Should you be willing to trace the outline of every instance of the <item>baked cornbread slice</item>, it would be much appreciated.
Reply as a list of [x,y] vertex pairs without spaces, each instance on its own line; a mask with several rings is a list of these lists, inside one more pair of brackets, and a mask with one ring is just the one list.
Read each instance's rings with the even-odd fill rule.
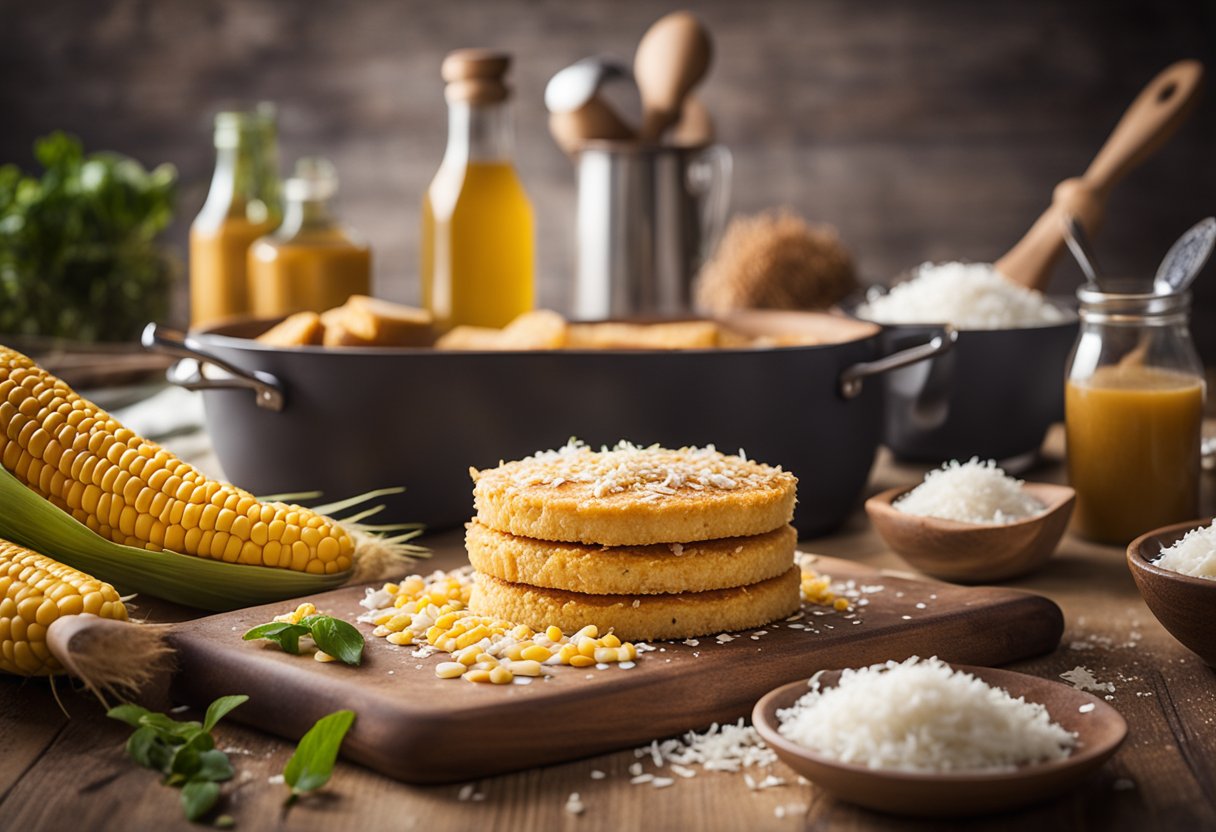
[[533,539],[617,546],[637,546],[658,543],[684,543],[761,534],[785,526],[792,519],[797,481],[793,474],[734,455],[724,455],[711,447],[674,450],[621,443],[614,448],[596,451],[573,439],[567,446],[482,471],[472,470],[477,521],[495,530]]
[[789,524],[773,531],[750,537],[721,539],[685,544],[653,544],[646,546],[603,547],[530,539],[499,532],[475,521],[467,526],[466,544],[469,560],[476,570],[508,582],[590,594],[651,594],[705,591],[753,584],[783,574],[792,565],[798,534]]
[[623,641],[679,639],[761,626],[791,614],[800,607],[800,570],[795,566],[776,577],[747,586],[701,592],[655,595],[591,595],[506,582],[485,574],[477,575],[468,606],[475,614],[492,616],[537,629],[553,624],[568,634],[593,623],[603,632],[609,629]]

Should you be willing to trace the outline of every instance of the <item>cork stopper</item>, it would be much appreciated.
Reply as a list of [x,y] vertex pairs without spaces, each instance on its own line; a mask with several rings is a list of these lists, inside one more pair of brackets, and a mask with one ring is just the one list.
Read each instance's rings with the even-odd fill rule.
[[453,51],[446,56],[441,66],[441,74],[446,83],[445,96],[448,103],[465,102],[476,105],[496,104],[506,100],[510,92],[505,82],[505,76],[510,66],[511,58],[509,54],[496,50],[473,48]]

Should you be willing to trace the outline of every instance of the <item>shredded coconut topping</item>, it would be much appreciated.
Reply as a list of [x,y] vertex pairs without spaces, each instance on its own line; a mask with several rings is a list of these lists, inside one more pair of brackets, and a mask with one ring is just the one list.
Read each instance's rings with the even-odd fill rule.
[[1191,530],[1182,538],[1170,546],[1163,549],[1160,556],[1153,562],[1156,566],[1190,576],[1212,579],[1216,579],[1216,520],[1212,525]]
[[612,448],[604,447],[597,452],[578,439],[573,439],[561,448],[540,452],[517,462],[502,463],[499,469],[509,480],[509,487],[515,489],[542,487],[558,489],[569,484],[584,484],[596,499],[629,492],[645,500],[655,500],[678,495],[681,491],[702,492],[709,490],[729,491],[750,487],[760,487],[791,481],[794,477],[779,466],[772,467],[748,460],[743,454],[729,455],[721,453],[711,444],[703,448],[687,447],[673,450],[654,445],[643,447],[623,440]]
[[1037,515],[1044,511],[1044,505],[1024,491],[1022,481],[1010,477],[991,460],[982,463],[974,457],[966,463],[951,461],[926,475],[923,482],[895,502],[892,507],[904,513],[976,524],[1005,524]]

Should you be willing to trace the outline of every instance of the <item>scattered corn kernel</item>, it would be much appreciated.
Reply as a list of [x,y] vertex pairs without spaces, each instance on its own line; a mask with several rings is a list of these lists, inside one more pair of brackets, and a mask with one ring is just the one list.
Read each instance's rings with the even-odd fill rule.
[[526,660],[522,661],[512,661],[508,669],[516,675],[534,677],[540,676],[542,671],[540,663],[534,660]]
[[444,678],[455,678],[463,675],[467,670],[466,666],[459,662],[449,661],[439,663],[434,670],[437,677]]
[[468,681],[478,683],[489,683],[491,680],[491,672],[483,669],[472,669],[463,674],[462,678]]
[[319,662],[326,663],[332,662],[336,660],[334,657],[322,651],[318,650],[314,655],[314,659]]
[[580,668],[592,666],[597,663],[593,657],[580,654],[575,654],[568,662],[570,666]]
[[513,681],[514,675],[510,670],[500,665],[493,668],[489,673],[490,682],[494,684],[506,684]]

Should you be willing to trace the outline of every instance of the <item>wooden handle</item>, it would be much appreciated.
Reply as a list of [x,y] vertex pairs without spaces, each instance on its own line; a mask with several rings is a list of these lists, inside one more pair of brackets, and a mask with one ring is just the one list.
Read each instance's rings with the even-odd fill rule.
[[55,658],[70,675],[80,680],[104,701],[105,694],[144,692],[167,670],[171,650],[164,640],[169,628],[165,625],[136,624],[128,621],[118,621],[87,614],[63,616],[52,622],[47,631],[47,646]]
[[686,10],[666,15],[651,26],[639,42],[634,62],[634,76],[640,92],[643,106],[643,124],[638,137],[643,141],[654,141],[680,117],[684,99],[690,90],[700,82],[708,70],[712,52],[710,37],[698,19]]
[[678,120],[670,131],[669,142],[677,147],[701,147],[711,144],[715,137],[715,127],[712,116],[700,98],[690,94],[685,100]]
[[1131,104],[1083,176],[1087,184],[1102,196],[1131,170],[1163,146],[1190,114],[1198,100],[1204,73],[1202,64],[1191,59],[1174,64],[1156,76]]
[[1106,200],[1113,185],[1162,146],[1173,134],[1193,109],[1201,87],[1203,68],[1197,61],[1181,61],[1169,67],[1153,79],[1128,108],[1083,176],[1061,182],[1054,191],[1052,203],[1017,244],[993,265],[1010,280],[1032,289],[1043,290],[1050,279],[1051,270],[1064,247],[1063,224],[1067,215],[1072,214],[1092,238],[1099,230],[1104,216]]
[[631,140],[636,138],[636,133],[598,94],[594,94],[579,109],[569,112],[550,114],[549,121],[551,135],[566,154],[571,156],[577,153],[588,140]]

